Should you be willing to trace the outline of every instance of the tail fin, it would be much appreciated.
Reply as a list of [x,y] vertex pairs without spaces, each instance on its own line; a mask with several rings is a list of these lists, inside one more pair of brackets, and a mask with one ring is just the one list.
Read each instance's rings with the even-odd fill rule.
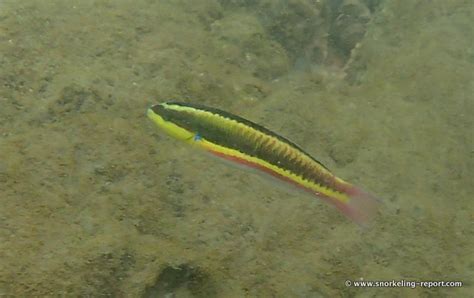
[[357,223],[362,226],[368,226],[371,221],[375,216],[381,202],[378,198],[371,194],[359,188],[352,186],[346,192],[350,199],[347,203],[347,216],[353,220]]
[[377,210],[381,201],[377,198],[371,194],[365,191],[354,186],[351,185],[344,189],[344,193],[346,193],[349,198],[348,202],[344,203],[340,202],[341,201],[330,200],[343,214],[361,226],[367,227],[377,212]]

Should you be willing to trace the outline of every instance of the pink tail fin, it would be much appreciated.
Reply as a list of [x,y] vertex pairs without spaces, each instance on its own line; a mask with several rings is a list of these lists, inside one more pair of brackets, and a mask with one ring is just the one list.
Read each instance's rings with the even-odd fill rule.
[[354,186],[351,186],[343,191],[349,196],[349,201],[346,203],[336,202],[335,203],[333,199],[332,202],[342,213],[355,222],[362,226],[367,226],[376,214],[378,208],[380,203],[380,200],[374,196]]
[[380,200],[371,194],[354,186],[347,190],[350,200],[347,204],[348,216],[353,220],[359,224],[366,227],[375,216],[378,208],[380,204]]

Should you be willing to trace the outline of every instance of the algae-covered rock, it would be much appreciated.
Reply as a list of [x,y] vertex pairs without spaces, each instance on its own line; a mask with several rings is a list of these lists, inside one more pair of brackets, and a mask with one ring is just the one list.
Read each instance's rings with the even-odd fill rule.
[[335,18],[331,25],[331,40],[336,48],[340,50],[345,56],[349,56],[351,51],[359,41],[361,41],[366,31],[366,27],[371,17],[371,13],[368,7],[360,0],[344,0],[334,13]]
[[[325,65],[341,67],[349,60],[351,51],[362,39],[366,31],[367,25],[371,18],[371,14],[378,4],[373,1],[353,0],[326,1],[304,0],[276,1],[272,0],[260,0],[256,1],[221,1],[222,6],[244,12],[245,17],[234,19],[234,23],[238,23],[242,30],[247,30],[249,26],[254,30],[266,33],[269,41],[277,44],[285,50],[289,59],[296,69],[309,69],[314,65]],[[233,37],[241,38],[241,35],[235,36],[235,31]],[[256,17],[249,17],[249,14]]]

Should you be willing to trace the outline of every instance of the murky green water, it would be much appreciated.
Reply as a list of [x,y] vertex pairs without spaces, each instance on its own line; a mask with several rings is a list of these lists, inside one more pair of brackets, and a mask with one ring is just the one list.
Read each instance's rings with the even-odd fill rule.
[[[48,295],[216,297],[364,297],[371,296],[468,297],[473,290],[473,141],[474,85],[473,4],[469,1],[323,1],[301,0],[217,1],[0,1],[0,294],[17,296]],[[296,142],[338,175],[378,195],[384,202],[371,228],[363,230],[320,201],[265,182],[260,176],[222,164],[160,133],[145,116],[147,106],[171,99],[215,106],[258,122]],[[396,287],[356,288],[353,283],[360,281],[462,281],[463,287]]]

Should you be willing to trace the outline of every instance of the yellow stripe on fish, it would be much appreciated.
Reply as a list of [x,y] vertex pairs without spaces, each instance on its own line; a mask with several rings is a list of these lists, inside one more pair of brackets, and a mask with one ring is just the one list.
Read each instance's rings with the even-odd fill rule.
[[345,215],[360,224],[366,224],[376,212],[377,199],[373,196],[348,183],[332,174],[325,166],[292,142],[280,136],[264,127],[243,118],[218,109],[196,104],[173,102],[168,102],[155,105],[148,109],[147,116],[159,127],[172,137],[183,140],[191,144],[202,148],[216,156],[257,169],[303,189],[334,205]]

